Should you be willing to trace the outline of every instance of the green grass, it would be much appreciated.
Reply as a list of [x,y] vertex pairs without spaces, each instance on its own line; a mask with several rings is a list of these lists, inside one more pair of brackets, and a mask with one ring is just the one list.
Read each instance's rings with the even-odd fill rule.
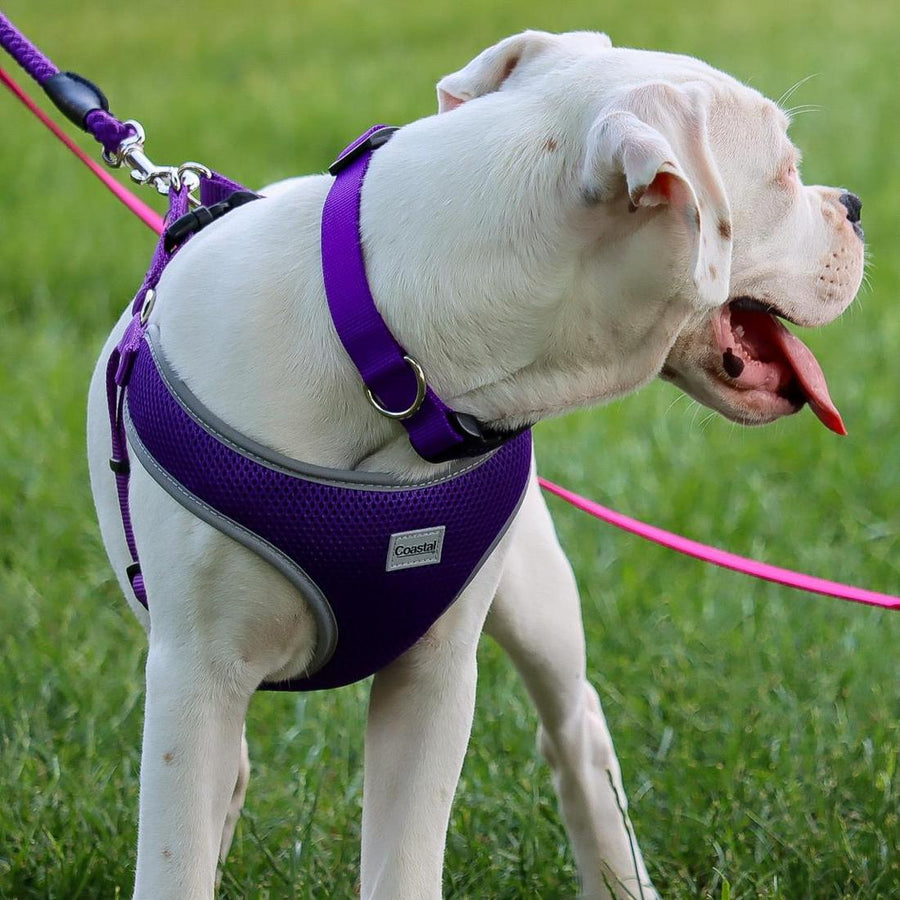
[[[660,383],[623,402],[537,428],[543,473],[625,511],[742,553],[890,592],[900,588],[896,406],[898,390],[900,258],[896,238],[900,129],[895,57],[900,27],[894,0],[705,3],[698,0],[490,4],[472,0],[440,5],[272,0],[259,6],[204,0],[147,13],[113,1],[7,0],[3,9],[61,64],[94,78],[108,90],[116,113],[142,119],[154,160],[200,159],[251,185],[323,167],[338,148],[373,121],[404,122],[433,111],[433,83],[499,37],[526,27],[605,29],[620,44],[665,48],[700,55],[776,98],[804,76],[817,73],[791,100],[824,107],[794,124],[808,182],[843,183],[864,197],[873,286],[841,321],[808,337],[823,363],[851,433],[843,441],[826,432],[808,412],[764,430],[742,430],[708,414]],[[900,617],[761,584],[684,559],[615,532],[550,501],[583,591],[590,666],[616,740],[636,827],[654,880],[667,898],[888,898],[900,896],[897,653]],[[0,898],[105,898],[129,895],[132,877],[142,700],[143,637],[116,591],[93,521],[83,449],[83,401],[93,357],[146,266],[153,239],[6,95],[0,96],[0,808]],[[258,696],[248,717],[254,778],[221,893],[228,898],[350,898],[356,889],[365,685],[319,696]],[[534,716],[506,660],[484,641],[477,717],[448,840],[445,894],[453,898],[560,898],[574,895],[577,882],[545,767],[534,749]]]

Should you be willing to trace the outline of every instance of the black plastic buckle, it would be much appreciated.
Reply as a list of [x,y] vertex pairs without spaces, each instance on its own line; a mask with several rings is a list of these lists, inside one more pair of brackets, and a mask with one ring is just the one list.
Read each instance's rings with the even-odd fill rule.
[[86,117],[95,110],[109,111],[108,100],[101,90],[89,80],[73,72],[59,72],[45,81],[42,86],[47,95],[58,109],[71,121],[83,130],[87,130]]
[[428,461],[434,463],[446,462],[458,459],[481,456],[499,448],[528,430],[532,426],[526,425],[514,430],[502,431],[493,430],[482,424],[472,415],[452,410],[447,415],[451,424],[463,439],[462,443],[456,445],[435,457],[429,457]]
[[134,581],[141,573],[141,568],[140,563],[135,562],[126,567],[126,575],[133,589],[134,587]]
[[328,170],[331,175],[335,176],[345,169],[363,154],[374,150],[382,146],[389,141],[392,136],[399,128],[395,126],[385,126],[369,135],[366,139],[352,146],[347,150],[336,160],[330,165]]
[[234,192],[225,199],[208,207],[201,206],[180,217],[167,228],[164,235],[164,249],[166,253],[170,253],[179,246],[191,235],[197,232],[232,210],[254,200],[261,199],[261,195],[245,190],[240,190]]

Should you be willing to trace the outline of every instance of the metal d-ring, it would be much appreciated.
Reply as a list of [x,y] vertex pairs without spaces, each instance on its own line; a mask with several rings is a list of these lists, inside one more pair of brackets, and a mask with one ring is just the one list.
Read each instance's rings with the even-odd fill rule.
[[180,164],[177,170],[177,175],[181,183],[187,188],[189,205],[194,208],[201,206],[201,201],[197,195],[203,178],[209,179],[213,176],[211,170],[203,164],[191,161]]
[[417,361],[412,356],[404,355],[403,359],[411,367],[416,379],[417,393],[413,402],[407,409],[397,412],[389,410],[382,406],[368,387],[364,388],[369,402],[381,415],[394,420],[404,420],[414,415],[421,407],[426,395],[427,383],[423,370]]

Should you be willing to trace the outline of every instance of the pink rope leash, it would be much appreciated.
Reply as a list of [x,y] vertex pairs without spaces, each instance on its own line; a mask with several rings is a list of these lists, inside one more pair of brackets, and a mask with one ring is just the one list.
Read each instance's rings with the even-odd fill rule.
[[543,488],[581,510],[618,528],[688,556],[760,579],[803,590],[844,600],[891,609],[900,609],[900,597],[885,594],[847,585],[796,572],[744,557],[703,544],[639,521],[624,515],[541,478],[539,482]]
[[[793,588],[849,601],[890,609],[900,609],[900,597],[834,582],[782,568],[727,552],[686,538],[619,513],[540,477],[539,482],[543,489],[559,497],[585,513],[627,532],[699,560],[751,576]],[[159,235],[164,229],[164,220],[85,153],[42,111],[0,66],[0,79],[40,120],[62,142],[102,181],[123,204]]]

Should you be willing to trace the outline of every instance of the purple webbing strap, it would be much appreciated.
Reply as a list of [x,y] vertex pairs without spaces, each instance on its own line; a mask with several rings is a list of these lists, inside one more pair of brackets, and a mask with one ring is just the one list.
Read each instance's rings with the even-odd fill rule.
[[[190,240],[190,236],[171,252],[165,250],[165,232],[158,242],[149,268],[131,306],[132,318],[107,364],[106,383],[111,435],[111,466],[115,475],[118,499],[126,543],[133,562],[128,574],[135,595],[142,605],[148,606],[147,593],[140,570],[138,553],[130,516],[129,495],[130,464],[123,416],[125,391],[135,357],[143,339],[146,327],[141,314],[148,290],[155,288],[166,266],[181,247]],[[217,202],[237,190],[244,190],[243,186],[214,172],[210,178],[202,178],[200,190],[202,203],[206,205]],[[183,187],[177,191],[170,191],[167,223],[173,222],[189,210],[188,191]]]
[[[126,542],[132,561],[128,574],[135,596],[143,606],[148,607],[147,595],[140,570],[138,553],[130,515],[129,496],[130,463],[123,415],[125,390],[136,353],[140,346],[146,327],[146,321],[142,321],[142,310],[148,291],[155,288],[163,271],[173,255],[165,252],[163,232],[158,242],[149,268],[131,306],[132,318],[118,344],[111,354],[107,365],[106,384],[111,436],[111,455],[110,464],[115,476],[119,506]],[[177,191],[170,191],[167,222],[171,222],[188,212],[189,205],[187,189],[183,186]]]
[[[416,375],[403,357],[407,354],[391,333],[378,311],[368,285],[359,228],[362,186],[373,150],[368,148],[344,165],[337,175],[324,205],[321,234],[323,272],[328,303],[339,338],[366,385],[384,407],[390,410],[404,410],[411,406],[417,395]],[[443,458],[454,449],[463,445],[464,440],[448,419],[449,409],[429,386],[419,410],[401,421],[416,452],[428,461]],[[339,159],[352,153],[373,134],[386,126],[379,125],[371,128],[344,150]]]
[[[21,33],[4,14],[0,11],[0,44],[33,79],[41,86],[60,71],[56,65]],[[104,148],[107,153],[114,154],[118,149],[122,141],[134,134],[134,130],[104,109],[94,109],[85,118],[84,127]]]
[[202,177],[200,185],[200,201],[203,206],[211,206],[225,199],[236,191],[244,191],[248,190],[245,186],[226,177],[217,172],[213,171],[210,178]]

